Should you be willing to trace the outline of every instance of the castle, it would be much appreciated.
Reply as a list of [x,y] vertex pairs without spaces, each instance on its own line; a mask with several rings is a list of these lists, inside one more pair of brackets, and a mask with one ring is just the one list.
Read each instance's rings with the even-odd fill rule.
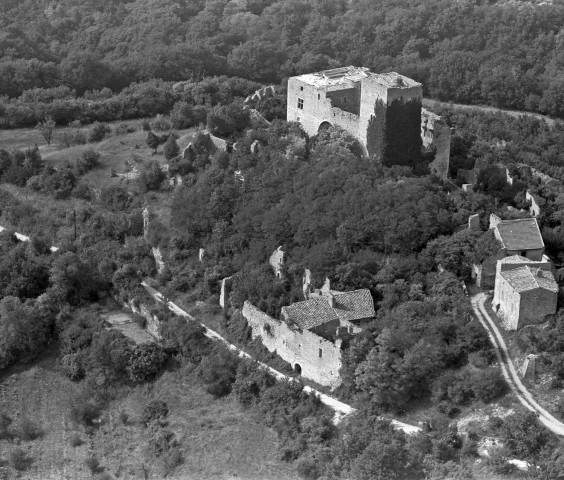
[[288,81],[287,106],[287,120],[300,122],[306,133],[311,136],[330,126],[339,126],[355,137],[362,146],[364,155],[374,157],[385,165],[414,165],[420,161],[422,151],[435,151],[434,161],[430,165],[430,171],[443,178],[447,178],[450,148],[450,130],[438,116],[421,108],[422,84],[396,73],[374,74],[364,67],[350,66],[292,77]]

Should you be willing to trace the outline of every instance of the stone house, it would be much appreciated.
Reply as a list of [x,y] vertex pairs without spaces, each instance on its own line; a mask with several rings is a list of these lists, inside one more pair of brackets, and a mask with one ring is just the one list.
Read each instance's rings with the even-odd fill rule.
[[252,338],[260,337],[263,344],[268,350],[277,354],[284,360],[290,363],[297,373],[322,385],[336,388],[340,383],[339,371],[341,367],[343,340],[346,336],[361,330],[361,325],[375,316],[374,306],[371,294],[368,290],[357,290],[352,292],[330,293],[325,292],[307,300],[282,308],[282,320],[276,319],[259,310],[248,301],[244,303],[242,313],[251,329]]
[[521,256],[514,255],[498,262],[498,273],[496,277],[494,298],[492,304],[494,309],[504,321],[507,329],[516,330],[525,326],[543,322],[546,315],[556,313],[558,290],[558,285],[551,271],[551,265],[549,261],[535,262]]
[[472,277],[480,288],[493,288],[495,284],[496,272],[498,261],[508,256],[519,255],[533,261],[543,261],[544,257],[544,244],[536,218],[528,218],[512,220],[501,220],[496,214],[491,214],[489,228],[493,230],[495,237],[499,243],[500,249],[493,255],[487,258],[480,264],[473,265],[472,272]]
[[516,255],[520,255],[531,260],[541,261],[544,253],[545,247],[536,218],[527,218],[511,220],[502,220],[494,214],[490,214],[490,229],[494,229],[494,234],[501,244],[502,248],[506,251],[506,256]]
[[339,126],[356,138],[362,147],[364,155],[384,159],[388,148],[393,149],[395,163],[414,164],[420,157],[421,151],[415,151],[409,138],[421,138],[421,149],[435,151],[435,160],[430,164],[431,171],[443,178],[447,176],[450,151],[450,130],[438,116],[421,108],[422,96],[422,84],[396,73],[374,74],[364,67],[349,66],[292,77],[288,80],[287,107],[287,120],[299,122],[308,135],[312,136],[331,126]]

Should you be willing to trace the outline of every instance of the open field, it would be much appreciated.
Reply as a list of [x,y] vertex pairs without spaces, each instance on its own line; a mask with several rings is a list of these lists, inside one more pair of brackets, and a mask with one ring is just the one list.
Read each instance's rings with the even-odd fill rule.
[[[17,478],[50,480],[95,478],[85,464],[87,458],[92,456],[100,459],[100,470],[109,474],[108,478],[133,479],[164,479],[163,463],[151,455],[147,448],[151,432],[138,421],[144,405],[154,399],[164,400],[169,408],[167,429],[172,431],[180,442],[184,461],[168,479],[258,479],[288,480],[297,478],[291,466],[279,460],[276,434],[271,430],[256,423],[248,411],[243,410],[233,397],[217,400],[206,392],[191,368],[185,367],[167,372],[153,384],[123,389],[118,400],[113,401],[102,417],[100,427],[90,437],[68,420],[69,400],[79,387],[60,372],[56,349],[53,348],[32,365],[11,369],[0,378],[0,410],[15,418],[27,417],[39,424],[45,432],[42,438],[19,444],[33,460],[30,468]],[[0,459],[7,457],[16,446],[3,439],[0,443]],[[16,478],[14,470],[6,466],[0,466],[0,478]],[[75,447],[71,446],[70,437],[76,434],[86,443]]]
[[[55,168],[65,162],[74,162],[85,150],[92,149],[100,153],[100,165],[82,176],[78,181],[85,182],[98,191],[113,185],[120,185],[129,190],[136,190],[138,186],[136,180],[120,176],[112,176],[111,171],[121,175],[134,168],[141,169],[143,165],[150,161],[156,161],[164,166],[166,162],[160,145],[155,156],[146,144],[147,132],[141,129],[141,120],[109,123],[113,132],[99,142],[91,143],[64,148],[57,139],[64,131],[75,130],[68,127],[57,128],[55,139],[49,147],[36,129],[0,130],[0,149],[24,149],[38,145],[43,159],[47,165]],[[67,218],[72,209],[80,210],[88,201],[72,197],[61,200],[55,199],[50,193],[36,192],[29,188],[3,183],[0,188],[14,195],[18,200],[43,213],[48,222],[40,228],[45,235],[52,237],[54,242],[70,235],[72,221]],[[157,192],[152,191],[145,194],[144,199],[151,212],[165,224],[169,223],[171,192],[166,190]],[[195,129],[174,130],[179,137],[178,142],[180,149],[185,148],[192,139]],[[116,127],[125,123],[133,131],[129,133],[116,134]],[[61,232],[55,231],[60,229],[54,224],[65,225]],[[21,233],[28,234],[33,232],[25,230],[25,224]],[[38,225],[30,225],[28,230],[32,230]]]

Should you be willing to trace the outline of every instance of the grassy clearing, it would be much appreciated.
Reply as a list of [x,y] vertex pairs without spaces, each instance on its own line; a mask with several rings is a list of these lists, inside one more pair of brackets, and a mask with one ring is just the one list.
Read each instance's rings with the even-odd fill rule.
[[[64,162],[74,162],[86,149],[93,149],[101,154],[100,165],[79,179],[99,190],[118,184],[129,190],[137,191],[138,187],[136,180],[111,176],[111,172],[124,173],[132,167],[140,169],[150,161],[158,161],[162,166],[166,163],[160,146],[155,156],[146,144],[147,132],[141,129],[141,119],[124,123],[137,130],[131,133],[115,134],[116,127],[124,122],[114,122],[110,124],[114,132],[99,142],[65,148],[56,140],[48,147],[38,131],[33,129],[0,130],[0,148],[11,149],[22,149],[38,145],[43,159],[48,166],[56,167]],[[73,234],[72,220],[69,216],[73,209],[79,210],[88,202],[72,197],[62,200],[54,199],[52,195],[9,184],[2,184],[0,188],[12,194],[21,202],[27,204],[40,212],[46,220],[41,227],[43,233],[59,241]],[[149,192],[144,195],[144,200],[153,214],[166,225],[169,221],[170,213],[170,203],[172,196],[170,190],[160,192]],[[175,131],[179,136],[178,144],[182,150],[192,139],[195,129]],[[65,127],[56,130],[59,137],[65,131],[75,130]],[[29,225],[28,230],[20,232],[26,234],[35,229],[36,225]]]
[[[90,437],[68,421],[69,399],[80,386],[69,381],[59,369],[56,348],[52,349],[31,365],[10,369],[0,377],[0,410],[14,418],[26,416],[39,424],[45,432],[44,437],[18,445],[34,460],[28,470],[21,473],[19,479],[86,479],[95,478],[85,463],[88,458],[95,457],[100,461],[100,470],[120,479],[164,479],[164,470],[162,461],[151,456],[147,447],[152,432],[140,423],[140,415],[144,406],[153,399],[163,400],[169,405],[168,428],[180,442],[184,461],[168,479],[258,479],[288,480],[297,478],[292,466],[279,460],[277,437],[273,431],[256,423],[249,412],[245,410],[231,397],[217,400],[207,393],[191,368],[185,367],[166,373],[154,383],[129,389],[124,388],[121,397],[113,402],[103,415],[99,429]],[[7,458],[17,446],[3,439],[0,443],[0,458]],[[15,472],[7,467],[8,478],[15,478]]]

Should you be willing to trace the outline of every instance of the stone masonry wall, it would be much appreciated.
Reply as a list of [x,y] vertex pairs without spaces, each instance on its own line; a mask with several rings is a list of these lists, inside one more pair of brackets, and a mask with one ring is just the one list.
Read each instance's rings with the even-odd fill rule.
[[524,292],[521,294],[520,311],[519,319],[516,328],[521,328],[527,325],[532,325],[542,323],[547,315],[556,313],[557,303],[557,293],[544,289],[537,289]]
[[339,341],[335,344],[324,339],[307,330],[292,329],[284,322],[274,319],[246,301],[243,307],[242,313],[252,330],[252,338],[261,337],[261,341],[268,350],[277,354],[284,360],[288,362],[296,369],[296,364],[300,366],[302,376],[323,385],[335,388],[340,384],[339,372],[341,365],[341,350]]
[[428,151],[435,150],[435,160],[429,165],[431,172],[444,179],[448,176],[450,156],[451,132],[450,127],[443,121],[441,117],[425,109],[422,109],[421,116],[421,134],[424,149]]
[[145,329],[146,331],[158,339],[161,339],[160,331],[160,327],[161,323],[157,316],[153,315],[146,306],[142,304],[138,306],[131,300],[127,301],[129,302],[124,303],[124,307],[129,309],[135,313],[142,315],[146,320],[147,323]]
[[496,280],[495,291],[495,298],[493,306],[501,318],[505,320],[506,325],[509,329],[516,330],[519,322],[520,308],[520,296],[502,276]]

